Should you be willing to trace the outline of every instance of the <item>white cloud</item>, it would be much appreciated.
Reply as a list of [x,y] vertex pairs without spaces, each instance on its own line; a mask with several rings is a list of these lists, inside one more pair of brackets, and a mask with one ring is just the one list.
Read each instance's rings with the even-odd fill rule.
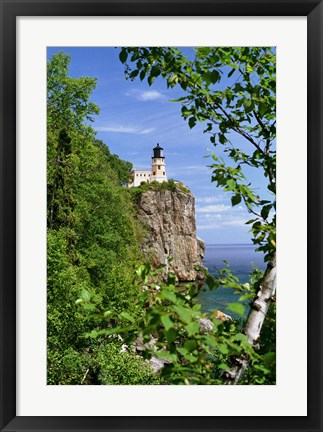
[[139,133],[140,134],[148,134],[154,131],[156,129],[152,128],[144,128],[146,129],[142,129]]
[[217,201],[218,197],[206,197],[204,198],[199,198],[201,204],[197,204],[196,214],[197,218],[197,228],[201,230],[212,230],[228,229],[236,227],[243,227],[246,232],[251,228],[245,223],[250,219],[250,216],[242,206],[236,207],[222,203],[216,204],[211,203]]
[[214,213],[225,212],[230,210],[233,208],[229,205],[221,204],[216,204],[212,205],[207,205],[202,207],[197,205],[196,212],[203,213]]
[[223,225],[226,226],[245,226],[245,224],[248,219],[240,217],[236,216],[238,217],[233,217],[225,219],[223,219]]
[[138,95],[138,99],[142,101],[150,101],[160,99],[164,99],[164,95],[157,91],[153,90],[151,91],[145,91]]
[[154,131],[156,129],[152,128],[142,128],[125,126],[119,125],[115,125],[117,126],[98,127],[95,129],[99,132],[105,132],[122,133],[139,135],[144,134],[148,134]]
[[223,201],[223,197],[222,196],[220,197],[213,196],[211,197],[200,197],[196,198],[196,202],[199,203],[203,203],[207,204],[214,203],[218,202]]
[[203,221],[197,222],[197,228],[201,230],[220,229],[224,227],[240,227],[244,226],[248,230],[247,225],[246,227],[245,223],[247,219],[240,217],[230,216],[226,217],[222,217],[219,215],[213,215],[210,217],[211,215],[207,215],[207,217],[202,220]]
[[129,96],[134,96],[137,100],[145,102],[158,100],[165,99],[165,95],[155,90],[152,90],[142,91],[138,89],[134,89],[130,92],[127,92],[126,95]]
[[200,230],[211,230],[211,229],[213,230],[221,228],[221,224],[217,223],[212,223],[208,224],[204,224],[204,225],[197,224],[197,229]]

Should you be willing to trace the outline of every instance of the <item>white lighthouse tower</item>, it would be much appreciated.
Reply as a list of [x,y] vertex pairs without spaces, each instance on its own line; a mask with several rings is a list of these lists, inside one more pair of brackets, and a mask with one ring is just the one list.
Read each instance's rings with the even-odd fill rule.
[[163,153],[163,149],[158,143],[157,145],[154,149],[153,147],[152,166],[152,171],[150,181],[156,181],[160,183],[167,181],[166,169],[165,162],[165,158]]

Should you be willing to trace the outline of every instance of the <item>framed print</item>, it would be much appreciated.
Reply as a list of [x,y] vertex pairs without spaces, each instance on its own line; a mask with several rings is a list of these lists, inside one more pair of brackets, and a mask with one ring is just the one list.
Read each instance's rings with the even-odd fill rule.
[[[1,2],[1,431],[118,430],[322,430],[321,354],[322,320],[321,237],[322,153],[322,1],[181,2],[45,1]],[[276,125],[277,129],[277,277],[276,272]],[[254,258],[254,247],[260,248],[261,261]],[[233,266],[218,269],[224,259]],[[243,244],[251,234],[254,246]],[[253,260],[259,267],[248,268]]]

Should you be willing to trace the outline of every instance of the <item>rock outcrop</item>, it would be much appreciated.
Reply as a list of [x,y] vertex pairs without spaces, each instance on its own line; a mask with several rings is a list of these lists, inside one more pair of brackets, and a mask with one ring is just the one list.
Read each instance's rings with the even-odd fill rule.
[[[139,219],[147,228],[147,235],[144,243],[142,249],[155,265],[165,264],[165,274],[169,271],[174,272],[179,281],[189,281],[202,280],[204,277],[202,261],[204,256],[205,246],[203,241],[196,237],[195,206],[195,201],[194,197],[190,191],[183,187],[176,185],[172,190],[160,188],[153,188],[146,191],[141,194],[138,201],[138,215]],[[200,267],[200,271],[195,269],[196,265]]]

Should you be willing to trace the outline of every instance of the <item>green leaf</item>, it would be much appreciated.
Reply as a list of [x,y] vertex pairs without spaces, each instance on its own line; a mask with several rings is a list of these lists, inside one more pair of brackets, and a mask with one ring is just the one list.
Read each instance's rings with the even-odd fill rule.
[[266,104],[262,103],[259,103],[258,108],[259,113],[260,117],[263,117],[266,113],[268,109]]
[[207,275],[206,279],[205,280],[206,283],[210,289],[211,290],[217,288],[218,286],[217,281],[216,283],[211,275]]
[[95,310],[95,305],[94,305],[90,303],[87,303],[83,305],[83,309],[91,311]]
[[85,288],[84,290],[83,288],[81,296],[83,300],[88,301],[90,300],[91,296],[89,292],[89,290],[88,292]]
[[219,136],[219,141],[221,144],[225,144],[226,142],[226,138],[224,134],[221,133],[217,136]]
[[93,330],[88,334],[88,337],[95,339],[96,338],[100,335],[99,334],[97,331]]
[[191,354],[187,354],[186,356],[185,354],[185,359],[188,360],[188,361],[193,363],[197,361],[197,357]]
[[147,272],[147,269],[145,265],[141,265],[135,270],[137,275],[141,278],[143,278]]
[[175,329],[174,328],[170,328],[167,332],[166,330],[166,338],[168,343],[172,343],[176,338],[177,337],[177,333]]
[[219,351],[223,354],[225,355],[229,353],[229,351],[228,347],[224,344],[219,344],[218,347]]
[[196,124],[196,118],[194,117],[190,117],[188,123],[190,128],[192,129]]
[[227,306],[230,310],[238,315],[242,316],[243,318],[245,309],[244,306],[240,303],[229,303]]
[[186,96],[182,97],[181,97],[177,99],[168,100],[171,102],[181,102],[188,99],[187,98]]
[[153,66],[151,69],[151,76],[156,77],[158,77],[160,74],[161,73],[159,68],[157,66]]
[[175,74],[171,75],[168,79],[167,82],[170,87],[174,87],[178,82],[178,76]]
[[[167,278],[167,283],[168,285],[175,284],[176,280],[176,275],[173,273],[169,272]],[[169,262],[171,262],[170,259]]]
[[181,306],[174,306],[173,308],[174,310],[179,316],[182,321],[186,323],[190,323],[192,320],[192,316],[189,310],[188,310]]
[[218,348],[218,344],[217,340],[212,337],[208,335],[204,335],[205,343],[209,345],[214,348]]
[[246,112],[247,113],[251,112],[253,109],[253,104],[252,100],[248,99],[244,99],[243,102],[244,107]]
[[126,312],[122,312],[121,311],[120,316],[133,323],[135,322],[135,318],[133,316]]
[[269,352],[263,355],[263,361],[267,367],[273,366],[275,364],[276,360],[276,353],[274,352]]
[[176,361],[177,359],[177,355],[169,352],[167,351],[161,351],[163,350],[156,352],[156,356],[160,359],[166,359],[172,361]]
[[226,183],[228,188],[231,190],[235,190],[236,188],[236,183],[233,179],[229,179]]
[[144,70],[143,69],[140,73],[140,80],[143,81],[143,78],[144,80],[146,74]]
[[105,317],[110,315],[114,312],[110,310],[108,310],[104,312],[104,315]]
[[154,76],[150,75],[148,78],[148,83],[150,87],[152,85],[156,78],[156,76]]
[[197,50],[198,54],[202,56],[206,56],[211,53],[211,48],[209,47],[199,47]]
[[251,294],[246,294],[240,297],[239,300],[240,301],[242,302],[250,299],[254,297],[254,293],[249,293]]
[[247,340],[247,336],[241,333],[238,333],[234,335],[232,339],[235,341],[239,341],[246,342]]
[[[215,84],[219,79],[220,75],[218,71],[214,69],[215,70],[210,71],[206,71],[206,72],[202,74],[202,79],[205,81],[206,85],[213,84]],[[203,92],[207,97],[209,94],[210,93],[201,90],[201,92]]]
[[261,211],[261,215],[263,219],[267,219],[270,211],[272,207],[271,205],[267,205],[263,207]]
[[169,291],[167,290],[163,290],[161,294],[161,298],[169,301],[173,303],[177,303],[177,299],[178,300],[174,292]]
[[189,352],[190,352],[194,351],[197,347],[197,342],[193,339],[191,340],[187,340],[184,344],[184,348]]
[[226,371],[230,370],[230,367],[227,365],[223,363],[222,363],[218,365],[219,369]]
[[211,82],[214,84],[219,81],[220,77],[220,73],[216,70],[214,69],[211,73]]
[[188,336],[192,336],[198,333],[199,331],[199,324],[197,322],[193,322],[184,327],[188,333]]
[[234,206],[240,203],[241,201],[241,195],[239,194],[235,194],[237,195],[232,196],[231,199],[232,206]]
[[171,320],[169,315],[161,315],[160,319],[166,331],[167,331],[174,327],[174,324],[172,320]]
[[126,50],[122,49],[119,55],[119,57],[120,61],[124,64],[126,62],[128,55],[128,54]]
[[137,70],[135,70],[131,72],[129,76],[131,79],[135,78],[139,73],[139,71]]
[[186,349],[182,347],[177,347],[176,350],[181,354],[184,356],[188,354],[188,353],[187,349]]

